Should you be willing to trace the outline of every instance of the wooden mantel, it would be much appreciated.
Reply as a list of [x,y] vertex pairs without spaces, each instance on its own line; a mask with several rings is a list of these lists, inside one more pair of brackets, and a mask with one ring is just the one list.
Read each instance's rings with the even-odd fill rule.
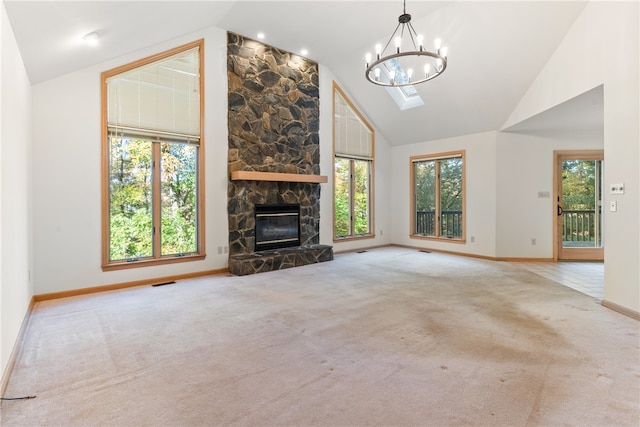
[[299,182],[304,183],[328,183],[328,177],[323,175],[300,174],[268,172],[248,171],[239,170],[231,172],[231,180],[234,181],[238,180],[259,181]]

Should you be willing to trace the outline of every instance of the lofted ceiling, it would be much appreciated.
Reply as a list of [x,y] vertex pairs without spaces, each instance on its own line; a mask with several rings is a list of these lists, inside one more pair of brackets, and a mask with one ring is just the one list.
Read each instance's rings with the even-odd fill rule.
[[[403,1],[329,1],[325,0],[275,1],[91,1],[41,1],[3,0],[32,85],[180,36],[212,26],[254,38],[260,31],[266,35],[264,43],[296,53],[305,47],[309,58],[328,68],[364,114],[390,144],[398,145],[500,129],[587,3],[582,1],[443,1],[407,0],[406,9],[416,30],[425,36],[425,45],[439,36],[449,51],[448,69],[441,77],[415,87],[424,101],[423,106],[401,111],[384,88],[369,84],[364,77],[364,56],[377,43],[385,43],[392,33],[403,10]],[[93,31],[100,35],[98,47],[90,48],[79,42],[80,36]]]

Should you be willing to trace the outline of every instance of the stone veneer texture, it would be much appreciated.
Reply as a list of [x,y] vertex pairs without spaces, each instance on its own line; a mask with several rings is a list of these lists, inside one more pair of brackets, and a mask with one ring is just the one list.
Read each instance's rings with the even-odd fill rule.
[[[229,31],[227,49],[228,102],[228,172],[239,170],[320,175],[319,156],[319,84],[317,63],[230,32]],[[228,180],[228,203],[230,256],[253,253],[255,244],[254,231],[254,205],[259,204],[301,204],[301,246],[319,244],[320,196],[320,185],[306,183]]]

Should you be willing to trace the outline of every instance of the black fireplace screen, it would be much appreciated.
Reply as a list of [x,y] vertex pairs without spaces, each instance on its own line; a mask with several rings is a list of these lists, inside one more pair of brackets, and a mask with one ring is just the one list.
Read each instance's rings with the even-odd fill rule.
[[300,246],[300,206],[297,204],[289,204],[285,205],[255,205],[255,249],[256,251],[296,246]]

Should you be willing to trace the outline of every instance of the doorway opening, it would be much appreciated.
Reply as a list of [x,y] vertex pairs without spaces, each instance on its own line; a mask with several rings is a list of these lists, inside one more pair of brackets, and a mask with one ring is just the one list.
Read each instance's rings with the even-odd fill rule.
[[585,150],[583,151],[554,151],[554,198],[556,202],[556,220],[554,224],[555,243],[554,248],[554,259],[559,260],[604,261],[604,237],[602,201],[603,193],[604,150]]

